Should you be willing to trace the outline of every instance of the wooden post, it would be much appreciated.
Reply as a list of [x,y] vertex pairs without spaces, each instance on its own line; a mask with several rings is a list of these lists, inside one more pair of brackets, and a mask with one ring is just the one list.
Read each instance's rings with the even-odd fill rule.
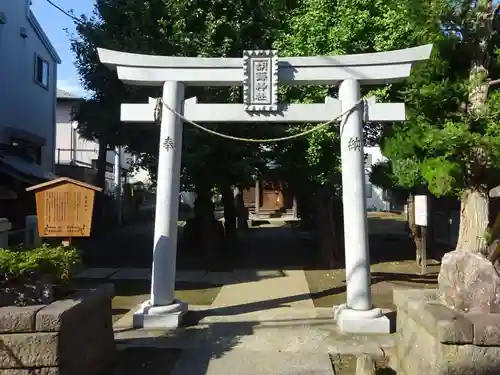
[[415,221],[415,225],[419,226],[421,241],[421,246],[420,250],[421,256],[421,274],[424,275],[426,274],[427,260],[427,236],[428,214],[428,197],[425,195],[416,195],[414,200],[415,204],[414,209]]
[[421,233],[421,274],[426,276],[427,272],[427,228],[426,226],[422,226],[420,227]]

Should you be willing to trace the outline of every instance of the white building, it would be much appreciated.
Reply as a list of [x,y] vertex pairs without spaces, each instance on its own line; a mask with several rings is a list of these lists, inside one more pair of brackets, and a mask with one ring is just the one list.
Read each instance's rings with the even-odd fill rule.
[[379,146],[375,146],[371,147],[364,147],[364,151],[367,156],[365,159],[365,171],[366,201],[367,211],[389,211],[391,208],[391,204],[389,200],[387,200],[387,195],[382,188],[377,187],[370,183],[369,177],[373,165],[386,160],[382,154]]
[[[89,183],[94,183],[96,172],[99,149],[99,144],[94,141],[90,141],[83,138],[79,135],[77,128],[78,124],[72,121],[72,110],[83,99],[66,91],[57,89],[57,126],[55,152],[55,159],[58,173],[71,176]],[[123,177],[123,182],[127,182],[131,183],[140,181],[148,185],[149,181],[149,177],[146,171],[140,171],[133,174],[130,172],[133,156],[123,151],[120,158]],[[114,184],[114,174],[115,152],[109,149],[106,156],[107,161],[106,174],[106,192],[112,192]]]
[[54,170],[56,99],[57,65],[61,62],[60,58],[35,17],[30,8],[31,0],[1,0],[0,5],[0,165],[6,174],[5,169],[14,169],[20,172],[20,175],[43,179],[51,178],[50,172]]

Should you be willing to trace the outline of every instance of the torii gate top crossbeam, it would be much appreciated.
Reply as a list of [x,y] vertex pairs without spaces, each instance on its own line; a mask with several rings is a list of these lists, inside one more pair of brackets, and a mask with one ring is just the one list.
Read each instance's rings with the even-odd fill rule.
[[[278,59],[278,79],[281,84],[296,85],[309,85],[332,84],[348,79],[354,79],[359,80],[361,84],[379,84],[395,82],[408,77],[414,63],[428,59],[432,48],[431,44],[417,47],[385,52],[350,55],[303,57],[283,57]],[[245,78],[243,67],[244,58],[218,58],[159,56],[128,53],[98,48],[100,61],[111,69],[116,69],[119,79],[128,84],[147,86],[161,86],[166,81],[177,81],[182,82],[188,86],[224,86],[243,85]]]

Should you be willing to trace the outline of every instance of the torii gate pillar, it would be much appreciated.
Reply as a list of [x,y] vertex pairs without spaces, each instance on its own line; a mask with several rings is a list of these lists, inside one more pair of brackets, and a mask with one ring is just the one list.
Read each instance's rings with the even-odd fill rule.
[[[119,78],[126,83],[145,86],[163,86],[163,102],[190,121],[205,122],[300,122],[327,122],[341,115],[341,144],[347,296],[346,304],[334,308],[334,316],[341,331],[359,333],[387,333],[390,328],[389,321],[378,308],[372,307],[370,264],[368,241],[365,192],[362,113],[367,121],[390,122],[405,120],[404,103],[378,103],[368,99],[366,105],[360,104],[360,84],[380,84],[396,82],[408,77],[414,63],[428,59],[432,49],[431,45],[400,50],[356,55],[278,58],[277,51],[245,51],[243,58],[197,58],[141,55],[98,49],[100,60],[109,67],[117,70]],[[163,106],[161,126],[151,296],[134,316],[134,326],[150,328],[177,328],[187,306],[174,298],[177,239],[177,225],[182,137],[181,119]],[[277,101],[278,79],[282,84],[297,85],[327,85],[340,84],[339,99],[326,98],[325,103],[280,105]],[[210,104],[198,103],[195,97],[184,101],[184,85],[199,86],[226,86],[243,85],[245,104]],[[121,119],[128,122],[154,122],[155,102],[146,104],[122,104]]]
[[341,119],[340,129],[341,149],[342,189],[344,223],[345,255],[345,268],[347,284],[347,300],[346,304],[334,307],[334,317],[341,331],[356,333],[390,333],[390,321],[379,308],[374,308],[372,303],[371,284],[370,258],[368,242],[368,226],[366,212],[365,178],[363,140],[363,127],[362,116],[364,108],[360,102],[360,86],[357,80],[350,79],[342,82],[339,88],[339,97],[343,111],[355,106],[355,109]]
[[[156,196],[153,257],[150,300],[143,303],[133,317],[134,326],[148,328],[173,328],[178,327],[184,314],[187,310],[187,304],[174,299],[175,285],[178,221],[178,213],[180,186],[182,135],[182,124],[180,118],[170,111],[164,109],[161,116],[160,138]],[[174,81],[166,81],[163,86],[163,102],[178,112],[182,112],[182,105],[184,97],[184,84]]]

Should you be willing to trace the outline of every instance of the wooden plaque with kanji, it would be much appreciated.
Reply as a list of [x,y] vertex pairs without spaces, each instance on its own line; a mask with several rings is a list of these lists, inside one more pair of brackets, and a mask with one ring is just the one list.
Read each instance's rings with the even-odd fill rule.
[[38,223],[38,228],[40,237],[62,237],[66,238],[77,237],[86,237],[90,236],[94,200],[95,193],[103,189],[72,179],[63,177],[41,184],[30,187],[26,191],[34,191],[36,200],[36,208]]

